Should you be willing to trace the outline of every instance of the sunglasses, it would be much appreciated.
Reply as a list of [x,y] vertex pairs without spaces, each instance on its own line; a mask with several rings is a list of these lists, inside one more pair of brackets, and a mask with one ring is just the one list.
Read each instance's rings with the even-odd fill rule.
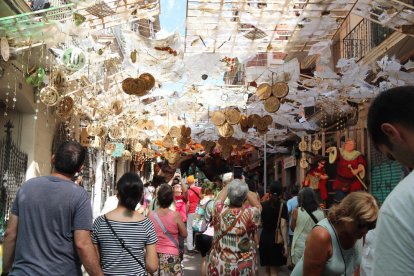
[[367,228],[368,230],[372,230],[376,228],[376,221],[370,222],[363,222],[359,221],[358,224],[358,228],[361,229]]

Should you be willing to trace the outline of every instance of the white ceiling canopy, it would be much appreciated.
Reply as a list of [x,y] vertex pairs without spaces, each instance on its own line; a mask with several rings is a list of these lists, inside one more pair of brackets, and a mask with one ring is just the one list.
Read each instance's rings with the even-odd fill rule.
[[354,6],[356,1],[332,0],[278,0],[260,1],[238,0],[198,0],[189,0],[187,6],[187,17],[185,51],[189,53],[200,52],[244,53],[248,52],[255,53],[259,52],[292,51],[307,51],[314,44],[322,40],[332,39],[343,21]]

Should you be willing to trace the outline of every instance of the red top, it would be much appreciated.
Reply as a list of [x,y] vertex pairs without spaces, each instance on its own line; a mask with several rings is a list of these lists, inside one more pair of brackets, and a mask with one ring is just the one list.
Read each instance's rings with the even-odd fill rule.
[[176,210],[181,216],[183,222],[185,223],[187,220],[186,207],[186,203],[183,196],[181,195],[179,196],[175,196],[175,200]]
[[[150,218],[154,225],[155,231],[158,238],[158,243],[157,241],[156,247],[157,253],[161,253],[175,255],[179,255],[178,249],[170,239],[164,234],[162,229],[151,213],[149,218]],[[166,215],[157,215],[163,224],[166,229],[177,242],[178,244],[178,238],[179,232],[177,223],[174,220],[174,212],[169,209]]]
[[195,213],[196,208],[199,201],[200,201],[201,187],[199,187],[192,185],[190,187],[187,192],[188,196],[189,208],[188,214]]

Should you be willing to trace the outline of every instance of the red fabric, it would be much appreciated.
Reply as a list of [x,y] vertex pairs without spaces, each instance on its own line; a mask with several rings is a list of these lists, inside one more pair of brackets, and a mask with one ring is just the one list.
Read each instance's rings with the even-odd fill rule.
[[[322,200],[326,200],[328,196],[328,193],[326,185],[327,181],[327,179],[319,179],[318,186],[319,192]],[[325,169],[323,167],[321,168],[317,167],[313,169],[310,169],[307,174],[308,175],[316,176],[318,174],[322,174],[326,175]],[[309,181],[306,181],[306,176],[303,185],[304,187],[308,187],[309,185]]]
[[[193,185],[192,187],[191,185],[187,192],[188,196],[189,207],[188,214],[195,213],[196,208],[199,201],[200,200],[201,188]],[[198,194],[195,194],[196,193]]]
[[356,169],[360,164],[366,167],[366,163],[365,159],[362,154],[357,157],[353,160],[345,160],[338,151],[338,160],[336,172],[337,174],[333,186],[334,189],[337,190],[350,191],[348,192],[358,191],[363,189],[362,185],[357,178],[357,177],[352,174],[351,170],[347,165],[351,165],[353,169]]
[[183,222],[185,223],[187,220],[186,207],[186,203],[183,196],[181,195],[179,196],[175,196],[175,199],[176,211],[179,212],[179,213],[181,217]]

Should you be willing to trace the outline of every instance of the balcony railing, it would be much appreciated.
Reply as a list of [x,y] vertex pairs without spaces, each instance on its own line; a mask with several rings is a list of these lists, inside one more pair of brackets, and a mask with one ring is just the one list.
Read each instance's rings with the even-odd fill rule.
[[347,59],[354,58],[358,61],[364,57],[370,50],[377,46],[387,38],[393,31],[393,30],[382,26],[376,23],[370,21],[366,19],[364,19],[353,28],[343,40],[343,50],[342,57]]

